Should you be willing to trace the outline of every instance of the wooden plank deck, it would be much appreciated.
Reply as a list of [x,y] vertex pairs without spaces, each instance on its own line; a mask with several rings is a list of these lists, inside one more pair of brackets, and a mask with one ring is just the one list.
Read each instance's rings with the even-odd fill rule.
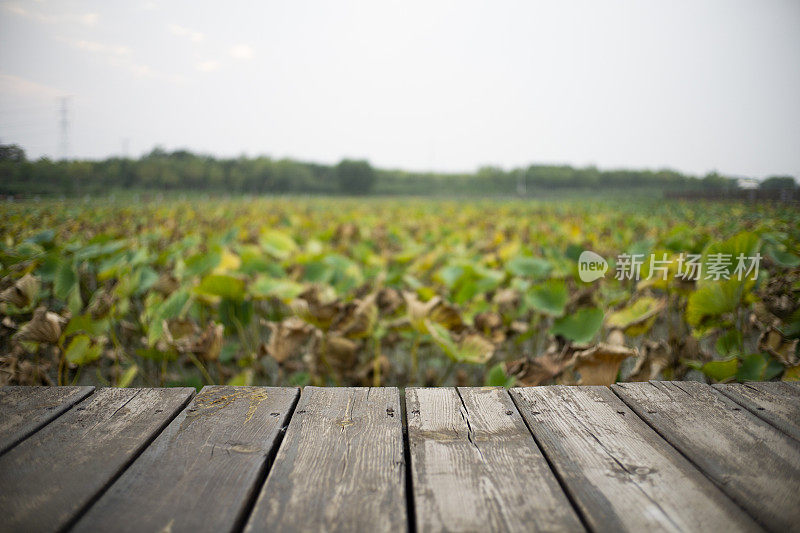
[[198,395],[191,389],[136,389],[13,387],[0,388],[0,532],[11,531],[485,531],[800,531],[800,387],[793,384],[759,383],[708,386],[693,382],[620,383],[611,387],[461,388],[291,388],[206,386]]

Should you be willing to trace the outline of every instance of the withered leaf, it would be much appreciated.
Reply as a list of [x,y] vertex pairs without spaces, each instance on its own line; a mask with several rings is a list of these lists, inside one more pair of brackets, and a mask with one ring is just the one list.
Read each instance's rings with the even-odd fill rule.
[[39,307],[34,312],[32,319],[28,323],[24,324],[14,336],[15,340],[22,341],[43,342],[45,343],[56,344],[61,336],[62,327],[66,324],[66,320],[57,314],[49,311],[44,307]]
[[302,320],[296,317],[290,317],[279,323],[269,322],[268,324],[271,334],[269,341],[266,345],[266,353],[281,365],[284,362],[297,352],[298,348],[309,338],[311,327]]
[[628,379],[630,381],[644,381],[655,380],[664,369],[675,365],[675,361],[671,348],[665,341],[645,341],[643,345],[643,349],[637,360],[635,365]]
[[346,370],[353,369],[357,361],[357,356],[358,344],[353,340],[334,334],[330,334],[326,336],[325,346],[326,346],[325,356],[328,362],[334,367],[340,370]]
[[476,315],[474,319],[474,325],[477,330],[491,339],[494,343],[502,343],[506,337],[502,317],[498,313],[490,311],[485,311]]
[[770,325],[761,335],[758,340],[758,349],[768,353],[785,366],[795,366],[800,362],[795,354],[798,342],[798,339],[791,340],[784,338],[780,331]]
[[435,296],[426,302],[421,302],[415,293],[406,291],[402,294],[406,302],[408,317],[413,328],[424,333],[429,333],[428,329],[425,323],[428,320],[439,324],[448,329],[457,330],[463,327],[463,321],[457,307],[451,304],[444,302],[439,296]]
[[493,298],[493,302],[497,305],[499,312],[504,315],[508,315],[514,313],[519,307],[521,298],[518,292],[513,289],[501,289],[496,292]]
[[510,362],[505,365],[506,375],[515,377],[519,385],[526,386],[535,386],[547,383],[557,378],[571,362],[572,351],[570,344],[560,348],[557,344],[551,344],[543,355],[533,358],[528,358]]
[[213,361],[217,360],[222,348],[224,328],[222,324],[217,324],[213,322],[209,322],[202,334],[195,340],[190,349],[194,353],[202,360],[207,361]]
[[403,303],[403,299],[399,292],[393,288],[383,288],[378,292],[377,299],[377,304],[381,313],[385,315],[392,315]]
[[33,300],[39,292],[40,284],[39,278],[28,273],[14,282],[14,284],[1,292],[0,293],[0,302],[6,302],[11,304],[18,308],[24,308],[31,304]]
[[586,350],[574,353],[572,364],[575,370],[581,374],[579,385],[610,385],[615,382],[622,361],[629,357],[638,357],[638,350],[623,346],[604,343],[600,343]]
[[335,331],[340,335],[352,338],[362,338],[368,336],[372,331],[376,323],[378,314],[378,309],[375,301],[377,295],[373,293],[359,301],[352,302],[345,306],[342,312],[334,324],[331,329]]
[[296,316],[313,325],[321,329],[326,330],[329,328],[334,320],[339,314],[342,308],[342,303],[337,300],[326,302],[322,300],[318,286],[313,286],[301,294],[290,303],[290,307]]
[[171,274],[165,273],[160,275],[157,281],[153,284],[152,289],[166,296],[171,294],[177,290],[180,286],[179,281]]

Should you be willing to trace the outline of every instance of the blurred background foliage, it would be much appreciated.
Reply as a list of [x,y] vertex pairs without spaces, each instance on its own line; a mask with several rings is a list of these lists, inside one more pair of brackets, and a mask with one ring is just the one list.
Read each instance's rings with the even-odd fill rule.
[[[0,207],[0,384],[202,385],[206,383],[305,385],[532,385],[548,383],[604,384],[618,380],[671,379],[733,380],[798,379],[800,320],[800,213],[793,206],[684,201],[640,198],[545,200],[447,200],[403,198],[328,198],[128,194],[99,198],[3,202]],[[762,254],[758,278],[687,281],[675,276],[679,254]],[[614,279],[614,258],[625,252],[670,258],[667,278],[649,277],[646,264],[640,281]],[[578,276],[577,259],[587,249],[611,260],[610,271],[600,280],[584,284]],[[137,173],[149,165],[162,169],[203,160],[158,152],[132,164]],[[240,162],[275,170],[302,164],[257,159]],[[365,163],[347,162],[360,170],[359,188],[369,176]]]

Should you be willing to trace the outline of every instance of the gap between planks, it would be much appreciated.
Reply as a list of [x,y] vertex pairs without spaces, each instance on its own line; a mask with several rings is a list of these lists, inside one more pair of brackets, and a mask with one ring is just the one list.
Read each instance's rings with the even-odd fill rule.
[[773,425],[741,406],[713,387],[699,382],[678,382],[652,381],[640,383],[621,383],[612,385],[611,390],[664,439],[675,448],[743,509],[767,529],[773,531],[797,531],[800,523],[800,507],[796,503],[796,496],[800,489],[800,443]]
[[4,520],[0,522],[0,531],[29,530],[62,530],[70,527],[114,482],[136,459],[186,405],[194,393],[194,389],[122,389],[106,388],[99,390],[46,425],[0,457],[0,506],[6,510]]

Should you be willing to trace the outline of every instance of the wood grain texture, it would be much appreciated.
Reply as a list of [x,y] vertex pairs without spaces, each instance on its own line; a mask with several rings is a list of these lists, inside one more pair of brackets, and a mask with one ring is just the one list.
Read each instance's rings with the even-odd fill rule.
[[207,386],[203,389],[186,409],[179,414],[74,527],[72,531],[170,531],[174,533],[185,531],[231,531],[241,529],[245,514],[261,486],[267,465],[299,394],[296,388]]
[[606,387],[594,386],[577,387],[552,386],[512,389],[511,393],[542,449],[556,470],[590,528],[594,530],[636,531],[759,531],[757,524],[687,460],[646,424]]
[[190,399],[195,389],[100,389],[84,401],[16,446],[0,457],[0,507],[3,511],[0,531],[56,531],[67,527],[77,516],[138,454],[164,427]]
[[583,526],[534,441],[523,420],[504,388],[487,387],[483,388],[406,388],[406,406],[417,531],[582,531]]
[[275,460],[246,527],[246,531],[400,531],[408,529],[405,490],[405,466],[401,414],[397,388],[327,388],[305,387],[303,391]]
[[41,387],[7,386],[0,388],[0,455],[4,452],[32,434],[90,394],[95,388],[90,386],[82,387]]
[[787,382],[749,382],[751,383],[718,384],[713,386],[718,390],[759,417],[800,441],[800,387],[793,386]]
[[800,490],[800,443],[756,416],[711,387],[699,382],[654,382],[647,383],[621,383],[613,386],[613,390],[643,419],[713,480],[733,499],[761,524],[773,531],[800,531],[800,506],[797,501]]

